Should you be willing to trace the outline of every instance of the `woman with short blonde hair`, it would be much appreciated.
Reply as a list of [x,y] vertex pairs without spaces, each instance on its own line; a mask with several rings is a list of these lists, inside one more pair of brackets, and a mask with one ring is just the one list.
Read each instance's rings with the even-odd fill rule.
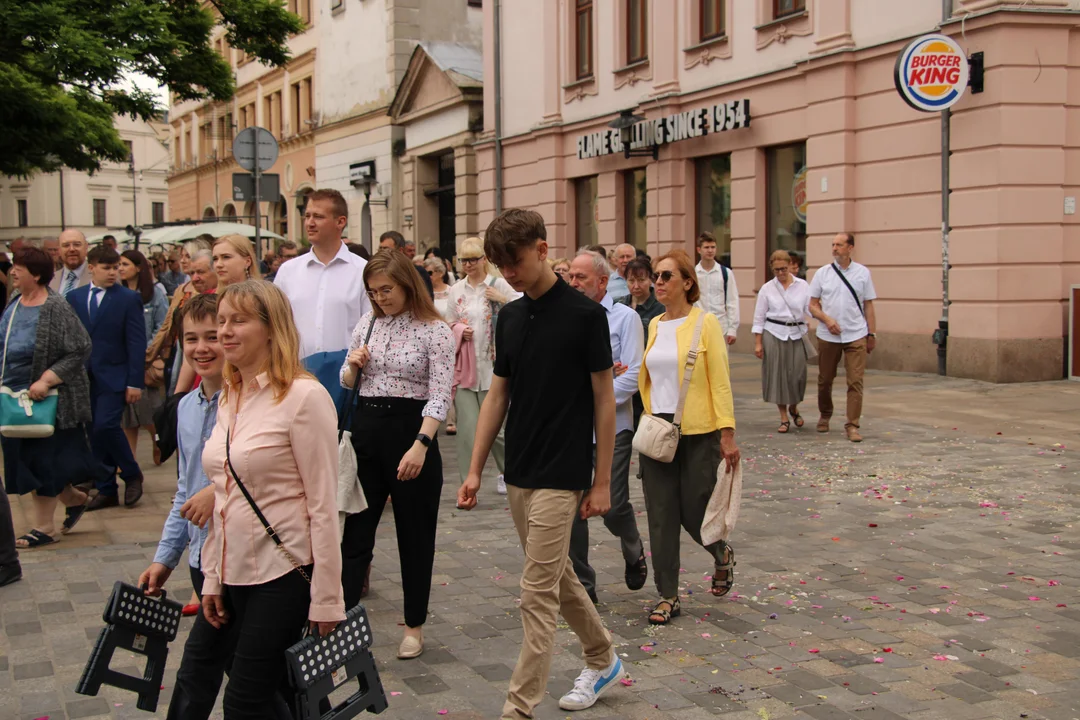
[[[237,640],[233,665],[222,701],[226,720],[274,717],[275,696],[288,682],[284,651],[300,639],[306,623],[325,636],[345,617],[338,529],[336,408],[327,390],[304,369],[299,358],[299,338],[289,301],[280,289],[267,282],[249,280],[229,285],[220,294],[218,304],[218,334],[226,361],[216,425],[203,451],[202,466],[214,488],[214,511],[201,556],[204,579],[202,604],[205,619],[217,629],[231,624]],[[255,510],[256,505],[286,551],[278,550]]]
[[570,259],[563,257],[549,259],[552,268],[555,273],[566,282],[569,282]]
[[798,410],[798,405],[804,398],[807,380],[807,354],[802,338],[808,331],[810,290],[808,283],[794,275],[792,257],[785,250],[777,250],[770,256],[770,266],[775,277],[760,288],[756,303],[752,331],[755,341],[755,356],[762,361],[762,392],[765,402],[777,405],[780,415],[779,434],[789,433],[792,421],[799,428],[803,427],[804,421]]
[[262,277],[253,244],[248,238],[238,234],[232,234],[217,238],[213,246],[213,266],[219,280],[219,288],[244,281],[248,279],[258,279]]

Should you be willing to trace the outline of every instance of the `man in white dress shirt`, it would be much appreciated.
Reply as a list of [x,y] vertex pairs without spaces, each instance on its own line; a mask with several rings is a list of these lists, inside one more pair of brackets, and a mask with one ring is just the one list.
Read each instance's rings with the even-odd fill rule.
[[856,241],[851,233],[840,233],[833,239],[832,252],[835,261],[816,271],[810,286],[810,313],[820,322],[817,328],[819,343],[818,401],[820,416],[817,426],[818,433],[829,432],[829,422],[833,413],[832,387],[840,360],[844,358],[847,386],[847,420],[845,427],[848,439],[853,442],[862,442],[859,427],[863,398],[863,379],[868,354],[874,350],[876,343],[876,317],[873,302],[876,296],[870,270],[850,258]]
[[62,232],[59,237],[60,257],[63,266],[61,270],[55,274],[50,284],[51,289],[65,296],[72,290],[89,284],[91,278],[87,264],[88,244],[84,235],[81,231],[74,229],[69,229]]
[[353,330],[370,306],[363,279],[365,260],[349,251],[341,236],[348,222],[348,205],[341,193],[331,189],[319,189],[309,195],[304,220],[312,251],[283,263],[277,271],[274,282],[290,300],[301,341],[301,356],[307,369],[315,375],[329,392],[340,410],[347,396],[339,381],[339,370],[345,361]]
[[716,316],[721,324],[729,346],[735,343],[740,322],[739,297],[734,275],[731,270],[716,261],[717,243],[714,236],[708,232],[702,232],[698,238],[698,249],[701,259],[696,268],[701,294],[697,307]]
[[[648,567],[629,492],[629,472],[634,432],[632,399],[638,388],[638,377],[644,353],[644,329],[638,314],[627,305],[615,302],[608,291],[609,281],[606,261],[597,253],[586,250],[579,253],[570,266],[570,286],[606,308],[615,375],[616,429],[610,485],[611,508],[604,518],[604,523],[610,532],[620,539],[625,567],[624,579],[629,589],[638,591],[647,581]],[[593,602],[597,602],[595,572],[588,562],[589,534],[588,521],[577,515],[572,526],[569,554],[576,574]]]

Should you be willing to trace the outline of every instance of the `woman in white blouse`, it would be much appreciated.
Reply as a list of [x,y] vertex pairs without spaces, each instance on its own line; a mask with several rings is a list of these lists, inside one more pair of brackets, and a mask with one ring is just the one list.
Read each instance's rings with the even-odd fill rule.
[[791,274],[792,259],[786,251],[776,250],[769,259],[775,278],[762,286],[757,297],[752,331],[755,339],[755,355],[764,361],[762,367],[762,389],[764,401],[778,405],[781,421],[777,432],[788,434],[792,420],[800,429],[805,423],[798,411],[798,405],[804,398],[807,379],[807,357],[802,338],[808,331],[809,284]]
[[[369,509],[346,518],[342,540],[343,580],[346,608],[356,605],[372,558],[377,528],[388,496],[392,499],[404,595],[405,634],[398,651],[398,658],[415,658],[423,652],[422,626],[426,622],[434,559],[438,510],[444,476],[436,434],[449,409],[453,379],[455,342],[451,329],[439,315],[411,260],[398,250],[380,250],[365,266],[363,277],[373,308],[356,325],[346,362],[341,371],[341,385],[352,389],[360,373],[360,396],[352,424],[352,441],[357,457],[358,474]],[[372,330],[368,343],[364,343],[370,326]]]
[[[447,318],[450,323],[463,323],[466,327],[462,338],[467,341],[471,340],[475,355],[476,383],[471,387],[458,387],[455,402],[457,416],[459,473],[463,482],[468,474],[480,408],[491,384],[495,354],[494,330],[498,313],[503,305],[521,296],[502,278],[490,274],[482,242],[479,238],[471,237],[463,241],[459,250],[459,260],[466,275],[451,287]],[[503,435],[501,430],[492,449],[499,473],[497,488],[499,494],[507,494],[503,478],[505,453]]]

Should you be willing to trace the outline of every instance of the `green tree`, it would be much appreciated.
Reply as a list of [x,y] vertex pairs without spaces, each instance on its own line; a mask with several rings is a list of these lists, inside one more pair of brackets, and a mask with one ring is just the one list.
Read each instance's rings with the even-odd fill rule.
[[148,120],[161,115],[154,93],[137,89],[125,90],[119,86],[129,73],[139,73],[170,88],[176,98],[228,100],[234,93],[232,68],[210,45],[211,32],[217,22],[224,26],[228,44],[267,64],[279,67],[290,59],[286,39],[304,28],[303,20],[287,11],[280,0],[0,0],[0,174],[23,176],[64,167],[87,171],[99,170],[102,161],[127,161],[127,148],[112,125],[114,115],[123,114]]

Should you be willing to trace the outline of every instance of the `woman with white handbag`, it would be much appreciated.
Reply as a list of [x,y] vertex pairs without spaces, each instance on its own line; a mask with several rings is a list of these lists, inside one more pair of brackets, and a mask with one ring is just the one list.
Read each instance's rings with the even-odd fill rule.
[[[681,613],[679,595],[680,533],[683,528],[700,544],[702,520],[717,481],[717,470],[722,458],[729,469],[738,466],[740,455],[736,442],[726,338],[717,318],[693,306],[701,294],[692,260],[678,249],[658,259],[654,272],[655,295],[666,311],[651,321],[639,385],[644,409],[634,441],[642,466],[654,575],[660,599],[649,616],[650,624],[666,624]],[[710,593],[719,597],[729,593],[734,583],[734,550],[722,540],[705,547],[715,561]]]
[[762,390],[764,402],[777,405],[780,416],[779,434],[788,434],[792,421],[798,429],[804,426],[804,421],[798,410],[798,405],[804,398],[807,380],[807,361],[816,357],[816,350],[808,336],[808,322],[810,291],[808,283],[792,275],[792,259],[785,250],[777,250],[770,256],[770,264],[775,278],[762,286],[757,296],[752,332],[755,339],[755,356],[762,360]]

